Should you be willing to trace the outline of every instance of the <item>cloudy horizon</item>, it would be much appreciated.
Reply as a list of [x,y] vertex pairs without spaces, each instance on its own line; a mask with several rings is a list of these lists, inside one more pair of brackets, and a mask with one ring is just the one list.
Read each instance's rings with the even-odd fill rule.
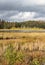
[[45,0],[0,0],[0,19],[3,19],[7,21],[20,21],[33,20],[45,20]]

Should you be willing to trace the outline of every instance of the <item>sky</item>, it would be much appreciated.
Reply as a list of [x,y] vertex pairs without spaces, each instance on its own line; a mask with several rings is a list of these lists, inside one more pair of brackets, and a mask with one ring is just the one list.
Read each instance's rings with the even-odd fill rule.
[[0,19],[3,19],[7,21],[16,21],[17,22],[18,21],[23,22],[21,21],[32,20],[45,20],[45,0],[0,0]]

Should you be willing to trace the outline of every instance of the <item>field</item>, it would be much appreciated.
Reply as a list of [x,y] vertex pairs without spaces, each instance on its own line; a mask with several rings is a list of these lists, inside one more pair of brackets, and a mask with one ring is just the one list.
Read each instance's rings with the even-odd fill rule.
[[45,33],[35,33],[37,32],[33,33],[34,32],[30,33],[24,33],[20,32],[22,33],[16,32],[18,33],[14,32],[0,32],[0,65],[45,65]]

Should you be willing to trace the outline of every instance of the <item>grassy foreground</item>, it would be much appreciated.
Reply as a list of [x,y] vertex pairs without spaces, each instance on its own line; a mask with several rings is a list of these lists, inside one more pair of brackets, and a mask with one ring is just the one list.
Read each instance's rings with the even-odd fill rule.
[[4,32],[0,32],[0,65],[45,65],[45,33],[11,33],[13,32],[9,33],[5,32],[4,34]]

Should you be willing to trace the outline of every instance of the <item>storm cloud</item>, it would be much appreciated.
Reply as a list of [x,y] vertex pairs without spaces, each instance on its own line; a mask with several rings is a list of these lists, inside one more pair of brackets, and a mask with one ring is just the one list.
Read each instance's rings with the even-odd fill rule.
[[7,21],[18,21],[31,20],[45,20],[45,0],[0,0],[0,19],[3,19]]

